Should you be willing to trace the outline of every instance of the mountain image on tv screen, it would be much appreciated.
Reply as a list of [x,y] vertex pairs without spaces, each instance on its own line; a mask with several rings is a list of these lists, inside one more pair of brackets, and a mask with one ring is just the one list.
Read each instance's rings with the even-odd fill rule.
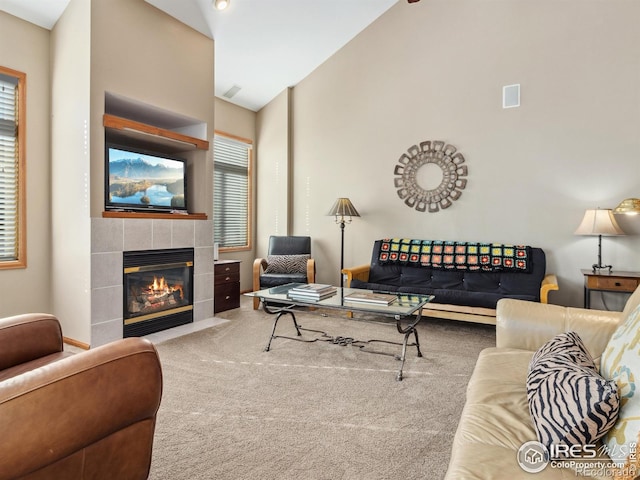
[[108,167],[109,183],[109,203],[114,204],[140,205],[142,207],[157,207],[185,208],[184,181],[184,163],[181,161],[109,148],[109,163]]

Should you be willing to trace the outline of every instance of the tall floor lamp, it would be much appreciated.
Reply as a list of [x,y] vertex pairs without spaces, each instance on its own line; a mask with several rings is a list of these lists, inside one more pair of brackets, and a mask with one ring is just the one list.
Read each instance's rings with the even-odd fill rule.
[[597,269],[608,269],[611,273],[612,265],[602,265],[601,256],[601,243],[603,235],[608,236],[625,235],[625,232],[620,228],[612,214],[612,210],[608,209],[590,209],[585,212],[583,220],[575,232],[576,235],[585,235],[598,236],[598,263],[592,265],[592,270],[595,274]]
[[360,217],[359,214],[349,199],[350,198],[338,198],[327,215],[334,216],[336,224],[340,225],[341,233],[341,251],[340,274],[340,287],[343,288],[344,281],[342,271],[344,267],[344,235],[345,223],[351,223],[353,217]]

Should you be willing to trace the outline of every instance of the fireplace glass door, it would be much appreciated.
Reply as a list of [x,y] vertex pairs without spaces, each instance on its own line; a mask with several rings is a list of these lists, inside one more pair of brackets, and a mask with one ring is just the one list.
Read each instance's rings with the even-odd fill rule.
[[139,252],[124,252],[124,336],[138,336],[192,322],[193,298],[192,288],[193,276],[193,249],[174,249],[170,250],[158,250]]

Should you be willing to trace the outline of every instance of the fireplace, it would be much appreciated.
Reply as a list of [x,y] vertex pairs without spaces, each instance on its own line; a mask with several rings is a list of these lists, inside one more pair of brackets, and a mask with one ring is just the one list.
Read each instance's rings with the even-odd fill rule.
[[193,322],[193,269],[194,251],[193,248],[172,249],[137,251],[123,251],[123,307],[124,337],[141,336]]

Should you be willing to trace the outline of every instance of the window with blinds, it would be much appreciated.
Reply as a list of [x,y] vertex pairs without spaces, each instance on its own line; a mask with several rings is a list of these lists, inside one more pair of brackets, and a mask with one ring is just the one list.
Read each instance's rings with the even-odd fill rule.
[[250,248],[250,173],[252,146],[249,141],[243,141],[217,133],[215,134],[213,143],[214,151],[214,242],[219,243],[220,248],[233,249]]
[[0,67],[0,268],[17,268],[26,266],[25,238],[24,199],[24,185],[22,177],[24,169],[23,146],[24,130],[24,92],[26,76],[22,73]]

